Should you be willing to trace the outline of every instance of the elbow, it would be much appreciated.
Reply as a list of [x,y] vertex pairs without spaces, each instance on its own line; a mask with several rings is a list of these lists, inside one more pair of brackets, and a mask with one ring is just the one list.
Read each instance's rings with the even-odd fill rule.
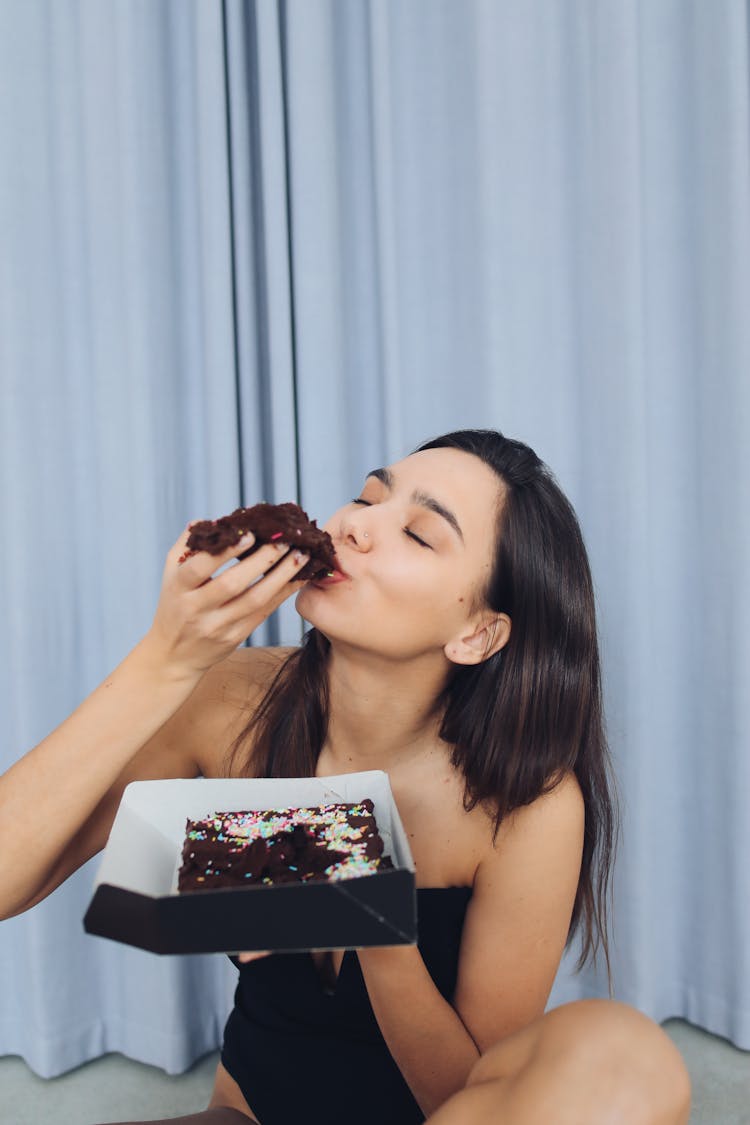
[[0,896],[0,922],[16,917],[26,912],[47,896],[53,888],[47,886],[34,895],[29,895],[27,888],[25,893],[18,892],[14,894],[7,887],[4,894]]
[[0,901],[0,922],[5,921],[24,913],[34,905],[33,901],[26,903],[18,903],[14,902],[6,903]]
[[23,913],[29,908],[26,904],[19,905],[13,904],[7,905],[1,902],[0,903],[0,922],[6,921]]
[[434,1083],[430,1083],[429,1090],[416,1091],[412,1090],[419,1105],[426,1118],[437,1112],[443,1105],[469,1086],[472,1080],[472,1075],[477,1064],[481,1059],[480,1050],[473,1044],[473,1049],[466,1052],[466,1057],[462,1059],[460,1070],[452,1073],[450,1083],[446,1082],[447,1075],[445,1069],[434,1073]]

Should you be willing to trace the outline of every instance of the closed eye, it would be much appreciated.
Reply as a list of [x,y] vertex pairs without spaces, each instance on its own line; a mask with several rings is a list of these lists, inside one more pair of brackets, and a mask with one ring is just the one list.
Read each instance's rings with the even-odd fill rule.
[[[408,528],[402,528],[404,534],[421,546],[421,547],[432,550],[434,548],[415,533]],[[351,501],[351,503],[364,506],[372,506],[372,502],[361,498],[356,498]]]
[[423,547],[432,550],[431,546],[408,528],[404,528],[403,530],[406,535]]

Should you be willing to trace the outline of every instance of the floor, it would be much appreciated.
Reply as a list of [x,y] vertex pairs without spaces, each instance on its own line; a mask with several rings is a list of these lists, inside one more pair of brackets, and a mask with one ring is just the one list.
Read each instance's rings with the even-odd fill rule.
[[[214,1053],[197,1062],[189,1072],[178,1077],[168,1077],[161,1071],[111,1053],[53,1080],[43,1080],[34,1075],[19,1057],[0,1058],[0,1125],[90,1125],[127,1120],[145,1120],[196,1112],[206,1106],[219,1053]],[[731,1044],[679,1020],[670,1020],[663,1025],[684,1056],[693,1084],[693,1108],[690,1125],[750,1125],[750,1053],[737,1050]]]

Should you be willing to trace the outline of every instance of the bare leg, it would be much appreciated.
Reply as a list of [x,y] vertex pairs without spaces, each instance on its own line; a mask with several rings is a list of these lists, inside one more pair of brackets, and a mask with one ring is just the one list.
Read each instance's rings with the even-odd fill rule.
[[561,1006],[489,1049],[474,1066],[466,1087],[447,1101],[428,1121],[428,1125],[547,1125],[551,1120],[557,1125],[687,1125],[690,1106],[690,1081],[680,1054],[659,1026],[633,1008],[615,1001],[587,1000]]
[[[633,1008],[615,1001],[587,1000],[561,1006],[489,1049],[475,1064],[465,1088],[451,1098],[427,1120],[426,1125],[548,1125],[552,1120],[557,1125],[688,1125],[691,1083],[679,1052],[659,1026]],[[254,1118],[239,1110],[215,1104],[201,1113],[147,1123],[119,1123],[123,1125],[257,1125]],[[220,1100],[217,1090],[212,1101]]]

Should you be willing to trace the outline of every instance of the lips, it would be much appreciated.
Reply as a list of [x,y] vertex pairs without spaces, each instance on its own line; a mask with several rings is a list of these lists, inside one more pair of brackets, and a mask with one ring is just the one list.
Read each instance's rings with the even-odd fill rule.
[[339,557],[334,552],[334,570],[327,575],[316,579],[311,583],[316,586],[332,586],[351,579],[351,576],[346,572],[341,564]]
[[314,580],[311,584],[317,587],[326,587],[336,585],[350,580],[350,576],[341,570],[337,570],[328,576]]

